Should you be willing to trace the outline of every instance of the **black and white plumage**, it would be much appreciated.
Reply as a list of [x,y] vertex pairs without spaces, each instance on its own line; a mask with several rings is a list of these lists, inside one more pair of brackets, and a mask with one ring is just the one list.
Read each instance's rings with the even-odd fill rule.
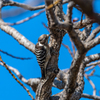
[[42,79],[46,78],[46,68],[49,60],[51,56],[50,53],[50,49],[48,45],[48,41],[49,35],[44,34],[40,36],[38,40],[38,42],[35,47],[35,52],[39,66],[40,66],[42,75]]

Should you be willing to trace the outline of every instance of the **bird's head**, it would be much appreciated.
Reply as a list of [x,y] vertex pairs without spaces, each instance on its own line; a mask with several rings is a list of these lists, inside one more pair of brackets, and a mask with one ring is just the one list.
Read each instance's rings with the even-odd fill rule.
[[40,36],[38,40],[39,43],[46,45],[48,44],[48,39],[50,35],[44,34]]

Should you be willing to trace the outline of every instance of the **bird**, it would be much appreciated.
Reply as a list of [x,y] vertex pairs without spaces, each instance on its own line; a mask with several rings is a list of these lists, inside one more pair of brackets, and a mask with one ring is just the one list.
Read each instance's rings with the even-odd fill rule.
[[51,57],[50,50],[50,48],[48,44],[48,41],[50,34],[49,35],[45,34],[41,35],[38,39],[38,41],[36,45],[35,46],[35,53],[37,60],[38,63],[41,69],[42,77],[42,79],[45,79],[46,77],[46,71],[47,65]]

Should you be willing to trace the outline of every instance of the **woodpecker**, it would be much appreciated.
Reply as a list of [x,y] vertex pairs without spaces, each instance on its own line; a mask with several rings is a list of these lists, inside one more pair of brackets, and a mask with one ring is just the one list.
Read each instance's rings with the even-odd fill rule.
[[36,45],[35,46],[35,54],[39,65],[41,69],[42,77],[42,79],[45,79],[46,77],[46,68],[49,60],[51,56],[50,53],[50,49],[48,43],[48,39],[50,35],[49,35],[44,34],[40,36]]

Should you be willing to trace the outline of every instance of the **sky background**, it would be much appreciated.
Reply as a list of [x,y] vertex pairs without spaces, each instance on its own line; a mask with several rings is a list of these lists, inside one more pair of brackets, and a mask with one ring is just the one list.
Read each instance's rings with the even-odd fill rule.
[[[9,35],[1,30],[0,31],[0,49],[9,53],[16,56],[21,57],[33,57],[33,59],[29,60],[21,60],[12,58],[0,52],[1,55],[4,62],[9,65],[19,70],[22,75],[27,79],[41,77],[40,69],[38,63],[37,63],[35,55],[24,47],[22,46],[15,40]],[[0,66],[0,100],[31,100],[30,96],[28,96],[27,92],[15,81],[9,73],[4,67]],[[45,12],[38,16],[26,22],[19,25],[11,26],[13,27],[19,32],[32,42],[35,44],[36,44],[39,36],[43,34],[49,34],[47,30],[42,24],[43,21],[47,26],[47,19],[45,13]],[[66,69],[70,67],[72,59],[71,56],[68,51],[64,46],[61,46],[58,65],[60,69]],[[19,15],[11,17],[3,18],[3,19],[5,22],[9,22],[11,23],[16,22],[30,16],[35,13],[39,12],[41,10],[36,10],[38,11],[27,11]],[[84,78],[85,80],[84,94],[85,93],[93,95],[93,90],[89,82]],[[97,95],[99,95],[100,86],[100,78],[96,77],[90,77],[90,78],[94,83],[96,86],[97,91]],[[100,0],[94,0],[93,7],[94,5],[94,11],[98,13],[100,13]],[[99,53],[100,47],[100,45],[98,45],[87,53],[87,55]],[[72,49],[69,37],[67,33],[63,39],[63,43],[67,45]],[[18,9],[17,7],[5,7],[2,9],[2,13],[6,13],[12,10],[12,11]],[[77,10],[74,7],[73,14],[73,18],[74,18],[78,17],[80,21],[81,16],[81,12]],[[52,94],[55,94],[61,91],[61,90],[54,88],[53,89]],[[100,75],[100,69],[97,65],[95,74],[96,74]],[[25,84],[24,84],[30,91],[35,98],[35,93],[32,91],[30,87]],[[65,14],[66,12],[67,4],[66,6],[66,3],[63,7],[64,9]],[[12,0],[14,1],[21,2],[25,2],[25,0]],[[94,24],[92,29],[93,29],[98,26],[98,24]],[[89,100],[87,99],[83,98],[80,100]],[[44,2],[40,4],[40,5],[45,3]],[[37,0],[33,0],[35,1]]]

